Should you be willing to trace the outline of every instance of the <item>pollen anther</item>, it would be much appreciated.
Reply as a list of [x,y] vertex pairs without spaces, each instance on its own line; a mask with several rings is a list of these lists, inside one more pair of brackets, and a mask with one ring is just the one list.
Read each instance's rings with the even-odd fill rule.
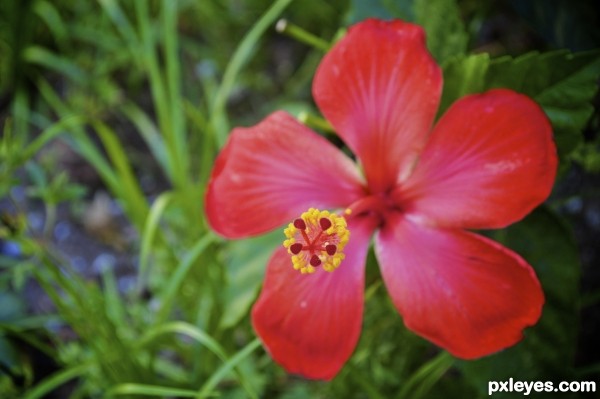
[[345,256],[343,250],[349,239],[350,234],[344,217],[328,211],[321,211],[315,208],[311,208],[288,225],[284,232],[286,239],[283,244],[291,256],[293,268],[304,274],[310,274],[315,272],[319,266],[325,271],[332,272],[340,265]]

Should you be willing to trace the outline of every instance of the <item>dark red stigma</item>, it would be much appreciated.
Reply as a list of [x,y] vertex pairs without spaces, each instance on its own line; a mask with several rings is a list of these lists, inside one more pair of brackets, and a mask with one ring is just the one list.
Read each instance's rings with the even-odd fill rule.
[[320,226],[322,230],[326,230],[330,228],[332,226],[332,222],[327,218],[321,218],[319,221]]
[[326,245],[325,249],[328,254],[329,255],[331,256],[335,254],[337,250],[337,246],[332,244],[328,244],[330,245]]
[[291,245],[290,248],[291,253],[295,255],[299,254],[302,250],[303,249],[303,245],[300,243],[295,243]]
[[307,227],[305,222],[302,218],[298,218],[294,220],[293,225],[297,228],[301,230],[306,230]]
[[310,260],[310,265],[311,265],[315,267],[320,265],[321,263],[321,261],[317,255],[313,255]]

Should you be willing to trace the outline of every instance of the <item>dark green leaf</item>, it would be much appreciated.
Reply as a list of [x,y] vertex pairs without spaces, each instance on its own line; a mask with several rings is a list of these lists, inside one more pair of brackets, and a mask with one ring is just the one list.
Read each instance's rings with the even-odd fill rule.
[[[546,300],[540,321],[533,327],[525,331],[525,338],[518,345],[486,358],[471,362],[464,362],[461,367],[467,378],[481,392],[481,396],[487,395],[487,381],[507,381],[510,377],[523,381],[551,381],[574,380],[573,365],[578,322],[578,286],[580,274],[578,254],[571,232],[557,215],[545,208],[540,208],[528,216],[523,222],[516,224],[505,230],[497,232],[495,238],[524,257],[534,268],[542,285]],[[513,392],[503,396],[499,392],[497,397],[512,397]],[[544,398],[551,397],[549,393],[544,393]],[[562,397],[568,398],[568,394],[561,393]]]
[[9,292],[0,292],[0,322],[10,321],[18,318],[22,316],[25,312],[25,305],[21,299],[16,295]]
[[598,11],[596,2],[590,1],[554,0],[550,2],[546,0],[531,0],[527,1],[517,0],[509,0],[510,4],[529,26],[544,38],[546,42],[553,44],[557,48],[568,48],[575,51],[589,50],[597,47],[600,40],[600,31],[598,27]]
[[552,122],[559,153],[562,159],[568,156],[582,140],[581,131],[594,110],[590,103],[597,91],[596,81],[600,75],[600,51],[573,54],[567,51],[561,50],[542,54],[535,52],[526,54],[517,58],[505,57],[491,60],[487,54],[477,54],[450,61],[444,69],[445,84],[440,109],[440,114],[454,101],[466,94],[482,92],[492,88],[504,87],[526,94],[540,104]]
[[366,0],[352,0],[348,20],[351,25],[367,18],[376,18],[385,19],[398,18],[419,24],[425,29],[427,36],[427,45],[434,58],[440,63],[454,56],[464,55],[468,41],[468,36],[460,16],[460,11],[455,0],[405,0],[401,1],[385,0],[370,1]]
[[384,19],[399,18],[411,21],[415,20],[414,19],[413,4],[414,0],[404,0],[400,1],[388,0],[351,0],[351,4],[348,15],[348,23],[353,24],[368,18],[379,18]]
[[468,36],[461,18],[459,9],[455,0],[415,0],[414,6],[415,18],[416,23],[423,26],[427,33],[427,45],[430,51],[439,64],[452,57],[461,56],[465,54],[467,48]]

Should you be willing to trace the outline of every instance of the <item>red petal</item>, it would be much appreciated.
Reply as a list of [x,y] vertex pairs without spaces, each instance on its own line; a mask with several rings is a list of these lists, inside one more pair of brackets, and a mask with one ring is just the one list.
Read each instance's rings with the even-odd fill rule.
[[268,231],[293,219],[310,207],[325,208],[344,207],[362,195],[361,180],[355,164],[332,144],[306,127],[284,112],[276,112],[257,125],[249,128],[236,128],[231,134],[228,141],[217,159],[208,185],[206,197],[206,211],[209,223],[219,233],[229,238],[247,237]]
[[376,237],[376,253],[381,266],[382,275],[395,306],[402,315],[407,328],[444,348],[457,357],[471,359],[487,355],[517,343],[522,337],[522,329],[536,323],[540,316],[544,300],[542,290],[533,270],[521,257],[499,244],[481,236],[460,230],[446,230],[424,227],[398,217],[389,221]]
[[442,87],[442,76],[439,68],[426,49],[424,32],[420,27],[398,20],[388,22],[370,19],[351,27],[347,35],[325,56],[318,69],[313,84],[313,95],[324,116],[332,123],[338,133],[362,161],[370,188],[376,192],[388,189],[398,180],[402,180],[406,177],[424,144],[437,110]]
[[413,174],[401,189],[400,199],[405,205],[405,212],[421,214],[437,225],[468,228],[500,228],[519,220],[547,198],[552,188],[557,168],[556,148],[552,140],[551,125],[539,106],[526,96],[507,90],[498,89],[479,95],[467,96],[456,102],[446,113],[437,124]]
[[291,373],[299,374],[307,378],[329,380],[336,375],[353,352],[359,337],[362,323],[364,284],[364,265],[371,234],[375,226],[372,220],[364,219],[359,221],[349,220],[350,240],[344,251],[347,257],[334,272],[328,272],[318,269],[314,274],[304,275],[293,269],[290,257],[282,247],[276,251],[269,262],[264,286],[259,298],[252,311],[252,319],[254,327],[273,359]]

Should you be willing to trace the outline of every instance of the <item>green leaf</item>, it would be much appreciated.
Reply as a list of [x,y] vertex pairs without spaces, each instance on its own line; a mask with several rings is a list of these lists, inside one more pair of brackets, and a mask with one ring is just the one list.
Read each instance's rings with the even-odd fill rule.
[[[591,174],[600,174],[600,136],[597,136],[595,140],[591,141],[587,141],[581,145],[571,154],[571,158],[582,167],[587,172]],[[599,120],[596,120],[596,126],[592,125],[591,129],[599,130],[598,124]]]
[[389,0],[377,0],[373,1],[363,0],[352,0],[348,17],[349,23],[353,24],[368,18],[376,18],[385,19],[398,18],[421,25],[426,30],[427,45],[429,50],[437,61],[441,63],[452,57],[464,55],[468,45],[468,36],[460,14],[460,10],[455,0],[405,0],[401,1]]
[[256,238],[228,243],[227,247],[227,256],[225,260],[228,283],[225,290],[225,310],[221,322],[221,327],[226,328],[234,325],[247,314],[248,309],[255,298],[259,287],[262,281],[268,260],[272,253],[272,248],[283,241],[281,230],[276,232]]
[[564,159],[575,149],[582,139],[581,132],[593,112],[591,102],[597,91],[596,81],[600,75],[600,51],[596,51],[573,54],[564,50],[540,54],[535,51],[516,58],[504,57],[491,60],[487,54],[472,55],[450,61],[444,69],[444,78],[445,84],[439,113],[444,112],[450,104],[466,94],[483,92],[492,88],[508,88],[528,95],[541,105],[551,121],[560,157]]
[[0,292],[0,323],[6,321],[11,321],[18,318],[22,317],[25,311],[25,303],[16,295],[10,292]]
[[415,0],[414,4],[415,22],[425,28],[427,35],[427,45],[429,50],[437,61],[441,63],[450,58],[464,55],[467,49],[468,39],[468,35],[460,15],[460,11],[455,0]]
[[555,0],[551,2],[544,0],[531,0],[527,1],[517,0],[507,0],[510,7],[519,15],[522,20],[527,21],[528,28],[530,28],[543,38],[546,43],[555,48],[567,48],[578,51],[596,48],[600,40],[600,31],[598,27],[598,17],[597,2],[587,1]]
[[[5,378],[8,376],[12,377],[13,383],[14,385],[14,380],[18,378],[22,378],[25,373],[24,370],[27,366],[27,360],[23,359],[25,357],[20,352],[17,343],[10,339],[0,329],[0,379]],[[2,389],[6,389],[6,382],[0,384],[0,393]],[[4,380],[8,382],[8,379]]]
[[348,15],[348,23],[353,24],[368,18],[374,18],[389,19],[393,17],[413,21],[414,19],[413,4],[414,0],[406,0],[402,1],[392,0],[352,0]]
[[[524,381],[532,381],[536,380],[549,381],[573,380],[574,374],[573,365],[578,322],[578,287],[580,274],[578,252],[571,232],[559,217],[546,208],[539,208],[527,217],[524,221],[498,233],[495,238],[521,255],[533,266],[542,285],[546,300],[540,321],[533,327],[525,331],[525,338],[518,344],[497,354],[472,362],[461,362],[462,370],[466,377],[483,396],[487,394],[487,381],[506,381],[511,377]],[[511,397],[512,393],[503,396],[499,392],[497,397]],[[564,397],[570,397],[563,393]]]

